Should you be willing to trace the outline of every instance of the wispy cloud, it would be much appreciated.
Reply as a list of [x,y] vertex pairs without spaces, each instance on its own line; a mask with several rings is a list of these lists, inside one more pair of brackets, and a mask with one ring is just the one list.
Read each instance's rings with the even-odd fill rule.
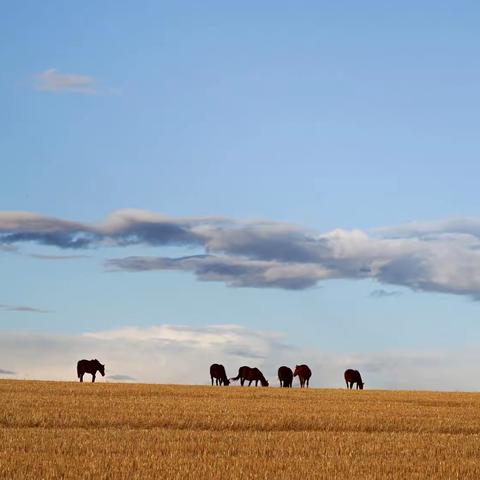
[[90,258],[90,256],[88,255],[52,255],[40,254],[30,253],[32,254],[27,254],[27,256],[33,258],[41,260],[52,260],[56,261],[56,260],[60,261],[65,260],[72,260]]
[[0,304],[0,310],[12,312],[16,312],[37,313],[42,314],[51,313],[51,311],[37,308],[29,306],[19,305],[12,305]]
[[1,245],[0,243],[0,252],[14,253],[18,253],[18,247],[14,245]]
[[2,369],[0,367],[0,375],[14,375],[17,373],[15,372],[10,370]]
[[68,73],[62,73],[55,69],[51,68],[40,73],[34,76],[35,86],[36,90],[50,92],[65,92],[85,94],[96,94],[98,90],[95,79],[91,76],[82,74]]
[[[101,223],[91,224],[49,217],[27,212],[0,212],[0,245],[9,246],[25,241],[63,249],[80,250],[104,247],[128,247],[136,245],[147,245],[153,247],[173,246],[201,250],[200,254],[176,257],[154,256],[130,256],[110,259],[105,263],[108,270],[133,272],[170,270],[192,272],[202,281],[219,281],[234,287],[275,288],[298,290],[314,287],[317,283],[331,279],[373,279],[384,285],[404,286],[413,290],[468,295],[475,299],[480,298],[480,223],[471,219],[418,224],[412,226],[378,229],[374,232],[338,229],[327,232],[317,232],[286,223],[263,221],[242,221],[221,217],[172,217],[142,210],[129,210],[115,211]],[[372,296],[387,296],[381,293]]]
[[384,298],[393,297],[401,295],[401,291],[390,291],[382,289],[376,289],[371,292],[369,296],[373,298],[379,299]]

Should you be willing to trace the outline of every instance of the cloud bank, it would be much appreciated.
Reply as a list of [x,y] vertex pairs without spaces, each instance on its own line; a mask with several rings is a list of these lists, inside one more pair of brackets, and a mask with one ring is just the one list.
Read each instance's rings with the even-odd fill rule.
[[117,210],[98,225],[48,217],[28,212],[0,212],[0,246],[4,249],[26,242],[72,250],[83,250],[105,246],[128,247],[138,245],[157,247],[172,246],[204,250],[201,254],[176,257],[154,256],[127,256],[108,260],[106,266],[108,270],[133,272],[170,270],[192,272],[200,281],[219,281],[233,287],[275,288],[298,290],[314,287],[320,282],[331,279],[373,279],[383,284],[408,287],[413,290],[468,295],[476,299],[480,296],[480,219],[460,219],[412,224],[398,227],[382,227],[371,231],[338,229],[322,233],[281,222],[259,221],[242,221],[221,217],[170,217],[142,210]]
[[[47,379],[76,381],[76,363],[81,358],[97,358],[106,365],[106,377],[98,377],[96,381],[133,381],[155,383],[210,384],[209,367],[212,363],[223,363],[229,377],[236,375],[241,365],[258,366],[273,386],[278,386],[277,371],[280,365],[294,366],[300,363],[308,363],[313,372],[311,386],[327,388],[344,388],[343,371],[348,368],[360,369],[367,388],[450,390],[478,390],[476,366],[480,360],[479,349],[464,349],[460,351],[386,352],[356,353],[324,353],[317,349],[300,348],[289,344],[286,338],[278,332],[266,332],[250,330],[236,325],[218,325],[199,327],[158,325],[150,327],[133,326],[112,330],[65,336],[4,332],[0,338],[0,365],[4,366],[0,374],[19,379]],[[294,386],[299,386],[295,379]]]

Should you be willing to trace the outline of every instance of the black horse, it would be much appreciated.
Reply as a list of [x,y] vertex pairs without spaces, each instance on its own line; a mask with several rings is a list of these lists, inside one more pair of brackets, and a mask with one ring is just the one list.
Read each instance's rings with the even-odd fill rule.
[[214,378],[215,380],[216,385],[220,385],[228,386],[230,383],[229,379],[227,378],[225,369],[223,365],[219,364],[212,364],[210,368],[210,373],[212,385],[213,387],[214,382]]
[[353,388],[353,384],[356,384],[356,389],[358,389],[363,390],[364,384],[364,383],[360,374],[358,370],[348,369],[344,372],[344,378],[346,382],[347,388],[348,390],[348,388],[352,389]]
[[244,386],[245,381],[249,381],[248,386],[250,386],[254,380],[257,387],[259,380],[263,387],[268,387],[269,383],[264,376],[261,371],[257,368],[253,368],[246,366],[242,366],[239,370],[237,377],[232,378],[229,380],[234,381],[240,379],[241,386]]
[[293,377],[293,373],[291,369],[289,367],[285,366],[281,366],[278,370],[278,378],[280,382],[280,387],[290,388],[292,387]]
[[83,377],[86,372],[92,375],[92,382],[95,382],[96,372],[99,371],[103,377],[105,374],[105,365],[102,365],[97,359],[91,360],[87,360],[83,359],[77,362],[77,374],[80,382],[83,382]]

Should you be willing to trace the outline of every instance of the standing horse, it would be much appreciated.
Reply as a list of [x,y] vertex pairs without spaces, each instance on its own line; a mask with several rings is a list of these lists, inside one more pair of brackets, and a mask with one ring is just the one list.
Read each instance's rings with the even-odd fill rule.
[[92,375],[92,383],[95,382],[96,372],[99,371],[103,377],[105,374],[105,365],[102,365],[97,359],[91,360],[86,360],[84,359],[77,362],[77,375],[81,382],[83,382],[83,377],[86,372]]
[[242,366],[239,370],[237,377],[232,378],[229,380],[234,381],[240,379],[241,386],[244,386],[245,380],[249,381],[248,385],[249,387],[254,380],[255,382],[255,386],[258,386],[258,381],[260,381],[263,387],[268,387],[269,385],[268,381],[265,378],[261,371],[257,367],[253,368],[246,366]]
[[360,374],[358,370],[348,369],[344,372],[344,378],[346,382],[347,388],[348,390],[348,388],[352,389],[354,382],[356,385],[356,389],[358,389],[363,390],[364,384],[364,383]]
[[297,365],[294,372],[294,377],[298,375],[300,382],[301,389],[302,388],[304,388],[305,384],[308,389],[309,385],[309,380],[312,374],[311,370],[310,369],[307,365],[303,364],[301,365]]
[[212,385],[213,387],[214,382],[214,378],[216,385],[223,385],[228,386],[230,383],[229,379],[227,378],[225,369],[223,365],[219,364],[212,364],[210,368],[210,373]]
[[293,379],[293,373],[291,369],[289,367],[285,366],[281,366],[278,370],[278,378],[280,382],[280,387],[290,388],[292,387]]

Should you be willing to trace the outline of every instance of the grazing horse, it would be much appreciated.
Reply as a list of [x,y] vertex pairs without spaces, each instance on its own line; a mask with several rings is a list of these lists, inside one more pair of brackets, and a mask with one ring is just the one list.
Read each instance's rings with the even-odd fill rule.
[[301,365],[296,365],[296,367],[294,373],[294,377],[298,375],[300,382],[301,389],[302,388],[304,388],[305,384],[308,389],[309,385],[309,380],[312,374],[311,370],[310,369],[307,365],[303,364]]
[[248,385],[249,387],[254,380],[255,382],[255,386],[258,386],[258,381],[260,381],[263,387],[268,387],[269,385],[268,381],[265,378],[261,371],[257,367],[253,368],[246,366],[242,366],[239,370],[237,377],[232,378],[229,380],[234,381],[240,379],[241,385],[242,387],[247,379],[249,381]]
[[289,367],[285,366],[281,366],[278,370],[278,378],[280,382],[280,387],[290,388],[292,387],[293,379],[293,373],[291,369]]
[[223,385],[228,386],[230,383],[229,379],[227,378],[225,369],[223,365],[219,364],[212,364],[210,368],[210,373],[212,385],[213,387],[214,382],[214,378],[216,385]]
[[83,382],[83,377],[86,372],[92,375],[92,384],[95,380],[96,372],[99,371],[102,376],[105,376],[105,365],[102,365],[97,359],[91,360],[86,360],[84,359],[77,362],[77,375],[81,382]]
[[356,389],[358,389],[363,390],[364,384],[364,383],[360,374],[358,370],[348,369],[344,372],[344,378],[346,382],[347,388],[348,390],[348,388],[352,389],[354,382],[356,385]]

